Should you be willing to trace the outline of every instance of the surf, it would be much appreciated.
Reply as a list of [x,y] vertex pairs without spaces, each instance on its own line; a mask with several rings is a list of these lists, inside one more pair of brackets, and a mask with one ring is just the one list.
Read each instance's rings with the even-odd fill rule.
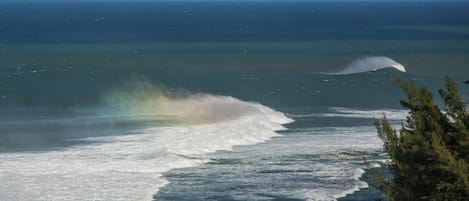
[[256,102],[243,101],[234,97],[201,93],[192,93],[182,90],[173,91],[147,83],[139,83],[131,87],[115,90],[104,95],[103,103],[97,111],[111,111],[118,116],[137,119],[142,117],[159,119],[164,118],[172,119],[172,124],[161,124],[128,131],[125,135],[94,137],[79,139],[90,143],[57,150],[37,152],[0,153],[0,170],[1,186],[9,186],[0,193],[0,197],[9,200],[29,200],[34,197],[46,200],[152,200],[160,188],[168,184],[162,175],[172,169],[198,166],[211,160],[204,158],[205,154],[221,150],[230,150],[235,146],[257,144],[279,135],[277,131],[286,129],[283,125],[293,121],[282,113]]
[[400,63],[396,61],[391,58],[384,56],[374,56],[370,57],[367,57],[359,59],[354,61],[348,65],[342,70],[337,72],[327,72],[322,74],[339,75],[343,75],[361,73],[380,70],[382,69],[391,68],[395,69],[401,72],[406,72],[406,68]]

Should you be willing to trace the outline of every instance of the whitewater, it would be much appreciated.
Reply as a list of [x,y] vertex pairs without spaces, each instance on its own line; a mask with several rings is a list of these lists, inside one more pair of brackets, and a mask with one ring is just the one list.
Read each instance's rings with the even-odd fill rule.
[[[393,108],[358,109],[335,104],[338,94],[346,96],[349,90],[346,86],[352,86],[356,81],[354,76],[338,78],[337,74],[302,75],[308,78],[308,85],[301,85],[301,91],[295,92],[295,87],[288,84],[298,81],[298,77],[281,76],[285,83],[274,77],[261,77],[247,81],[238,75],[239,81],[233,83],[274,85],[273,93],[284,92],[276,98],[293,98],[290,107],[273,109],[257,102],[245,101],[231,96],[187,91],[183,89],[161,87],[143,79],[137,79],[103,93],[98,104],[91,108],[74,107],[74,111],[57,119],[39,115],[37,119],[21,118],[14,120],[5,119],[1,122],[7,132],[13,132],[10,136],[27,134],[29,126],[36,133],[58,131],[72,146],[56,143],[41,149],[0,152],[0,183],[3,188],[0,194],[0,200],[46,200],[50,201],[67,200],[180,200],[190,195],[192,200],[204,200],[208,194],[221,193],[223,199],[231,197],[242,200],[263,200],[270,196],[294,198],[305,200],[335,200],[369,186],[361,178],[366,168],[363,164],[363,157],[381,160],[386,157],[380,155],[382,143],[376,135],[376,129],[370,125],[373,119],[385,115],[396,125],[406,117],[407,111]],[[350,74],[402,65],[387,57],[374,57],[353,61],[346,70]],[[379,74],[362,74],[360,86],[378,82],[385,85],[391,81]],[[187,175],[200,171],[203,180],[208,180],[207,185],[195,184],[184,190],[185,186],[198,179]],[[273,97],[262,98],[265,87],[256,87],[255,97],[265,101],[277,99]],[[248,187],[253,192],[247,193],[241,188],[245,182],[254,182],[258,187]],[[322,100],[328,100],[328,106],[301,107],[301,100],[307,101],[306,105],[321,105]],[[288,86],[290,90],[298,94],[291,96],[281,90],[280,86]],[[219,166],[220,161],[230,161],[227,166]],[[370,100],[364,98],[363,105],[371,104]],[[171,174],[183,176],[175,180]],[[354,93],[369,93],[355,89]],[[41,140],[52,138],[44,134]],[[244,164],[235,161],[248,160]],[[183,197],[173,197],[181,193]],[[78,133],[69,136],[68,132]],[[228,175],[237,175],[230,179]],[[227,167],[230,171],[223,173]]]
[[166,201],[236,200],[245,201],[285,200],[322,201],[384,200],[378,189],[368,188],[365,158],[376,168],[388,159],[372,121],[385,115],[394,128],[399,128],[409,114],[401,106],[399,101],[407,97],[395,82],[395,77],[426,87],[436,94],[443,85],[443,75],[451,75],[460,85],[462,94],[469,94],[466,82],[469,71],[465,66],[469,61],[469,34],[459,30],[469,25],[467,3],[372,1],[361,2],[311,1],[248,2],[234,1],[206,2],[160,1],[156,2],[112,1],[71,1],[66,3],[47,1],[28,1],[28,7],[21,1],[1,1],[0,13],[0,201],[58,200],[85,201],[143,201],[147,200]]
[[24,201],[33,199],[50,201],[69,200],[117,200],[134,201],[152,200],[155,193],[169,182],[162,178],[163,173],[172,169],[198,166],[208,161],[201,159],[200,155],[221,150],[229,150],[238,145],[247,145],[259,143],[278,135],[277,131],[285,129],[282,125],[293,121],[281,113],[258,103],[243,101],[232,97],[203,94],[195,94],[173,97],[159,91],[144,91],[140,88],[130,92],[115,92],[107,98],[111,108],[123,111],[130,118],[138,117],[139,113],[147,118],[158,118],[170,116],[178,122],[171,125],[161,125],[130,131],[125,135],[116,136],[94,137],[81,139],[92,143],[60,149],[32,152],[0,153],[0,177],[2,189],[0,193],[1,200],[11,200]]
[[[145,80],[135,80],[124,86],[103,94],[99,105],[94,108],[78,108],[72,115],[58,119],[42,119],[31,121],[26,119],[12,122],[21,127],[42,126],[48,127],[73,126],[74,132],[99,132],[99,128],[92,130],[78,128],[96,125],[92,122],[133,122],[147,122],[135,129],[110,129],[117,133],[106,135],[82,135],[95,137],[73,138],[69,140],[82,142],[73,146],[55,147],[30,151],[0,153],[0,178],[3,189],[0,193],[0,200],[13,200],[24,201],[33,199],[53,201],[64,200],[167,200],[163,197],[168,191],[172,196],[182,185],[178,183],[171,187],[171,181],[165,174],[171,171],[191,171],[202,165],[206,168],[220,159],[237,160],[256,152],[261,158],[254,158],[247,167],[236,169],[238,165],[233,164],[231,173],[245,179],[238,181],[223,181],[224,175],[220,175],[215,182],[237,185],[256,177],[256,183],[281,183],[287,185],[277,188],[265,187],[254,190],[267,194],[278,193],[283,196],[309,200],[336,200],[369,185],[360,180],[365,168],[362,163],[362,157],[375,155],[381,149],[382,143],[378,138],[373,127],[348,122],[367,122],[386,114],[390,120],[398,121],[405,118],[407,112],[398,109],[360,110],[344,107],[329,107],[325,110],[310,108],[282,108],[283,113],[259,103],[241,100],[235,97],[191,92],[181,89],[170,89],[152,84]],[[236,196],[244,200],[263,200],[256,193]],[[325,84],[334,85],[334,75],[327,75]],[[299,123],[288,130],[285,126],[294,122]],[[298,173],[301,179],[292,181],[291,177]],[[194,200],[203,200],[203,197],[194,197]],[[160,189],[169,186],[162,194]],[[266,180],[261,178],[273,174]],[[5,120],[4,125],[13,123]],[[323,121],[328,124],[316,124]],[[235,146],[237,151],[231,152]],[[190,181],[190,177],[182,179]]]
[[336,72],[332,72],[324,73],[322,74],[339,75],[343,75],[361,73],[380,70],[381,69],[392,68],[401,72],[406,72],[406,70],[404,66],[400,63],[389,57],[383,56],[368,56],[370,57],[366,57],[354,60],[353,62],[348,65],[342,70]]

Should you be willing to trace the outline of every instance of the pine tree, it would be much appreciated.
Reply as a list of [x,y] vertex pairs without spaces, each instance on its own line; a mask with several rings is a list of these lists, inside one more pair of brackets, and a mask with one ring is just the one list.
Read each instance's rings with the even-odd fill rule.
[[405,201],[430,200],[469,201],[469,114],[466,103],[462,101],[456,83],[446,76],[445,81],[445,90],[438,91],[444,103],[443,110],[433,102],[433,96],[429,89],[423,86],[419,88],[411,82],[406,83],[396,78],[399,86],[403,89],[407,96],[406,100],[401,101],[401,105],[409,111],[409,115],[399,131],[393,129],[385,117],[380,121],[375,121],[379,137],[384,141],[384,151],[389,155],[390,159],[388,166],[391,176],[385,176],[381,173],[375,171],[375,178],[379,187],[384,193],[388,200]]

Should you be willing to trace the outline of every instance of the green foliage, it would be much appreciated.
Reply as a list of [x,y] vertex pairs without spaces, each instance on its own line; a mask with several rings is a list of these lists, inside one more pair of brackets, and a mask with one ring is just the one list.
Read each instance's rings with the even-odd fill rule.
[[409,110],[409,115],[399,131],[392,128],[386,118],[375,122],[379,137],[384,141],[384,150],[389,156],[391,160],[388,166],[392,176],[385,176],[381,173],[375,171],[375,178],[377,185],[384,193],[388,200],[405,201],[430,200],[441,200],[456,201],[469,200],[469,114],[466,103],[462,101],[456,83],[446,76],[445,81],[445,90],[438,91],[444,103],[443,110],[433,102],[433,94],[425,87],[418,87],[411,82],[406,83],[397,78],[397,82],[407,95],[406,100],[401,101],[402,106]]

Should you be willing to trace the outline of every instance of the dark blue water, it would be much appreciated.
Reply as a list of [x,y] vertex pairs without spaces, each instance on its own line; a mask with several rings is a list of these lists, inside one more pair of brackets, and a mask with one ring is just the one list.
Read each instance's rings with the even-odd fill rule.
[[[370,200],[382,197],[378,191],[368,188],[361,177],[365,168],[363,157],[378,161],[385,160],[372,120],[386,114],[397,127],[407,114],[398,103],[405,96],[394,81],[396,77],[429,87],[434,93],[442,87],[444,74],[450,72],[465,95],[469,88],[462,83],[468,78],[469,2],[231,2],[0,2],[0,159],[8,162],[0,163],[0,180],[10,187],[1,193],[0,200],[31,200],[43,195],[62,200],[110,199],[115,200],[313,200]],[[159,107],[145,102],[161,101],[158,96],[153,97],[155,87],[181,96],[162,99],[169,109],[181,110],[186,115],[207,111],[217,111],[207,124],[182,124],[179,119],[141,114]],[[336,72],[356,60],[368,56],[389,56],[406,67],[406,74],[391,68],[345,75],[324,74],[319,72]],[[116,91],[139,112],[109,104],[108,99]],[[295,120],[280,131],[278,122],[271,128],[272,121],[282,117]],[[259,103],[282,113],[271,113],[256,109]],[[134,83],[153,86],[142,91]],[[241,115],[233,120],[219,114]],[[186,109],[187,104],[201,107]],[[193,94],[204,94],[208,100]]]
[[403,39],[408,40],[460,40],[469,38],[467,33],[450,33],[419,30],[398,30],[385,28],[391,26],[418,25],[469,25],[469,2],[300,2],[234,2],[68,2],[44,2],[0,3],[0,42],[5,43],[129,43],[164,42],[225,41],[294,41],[380,39],[391,40]]

